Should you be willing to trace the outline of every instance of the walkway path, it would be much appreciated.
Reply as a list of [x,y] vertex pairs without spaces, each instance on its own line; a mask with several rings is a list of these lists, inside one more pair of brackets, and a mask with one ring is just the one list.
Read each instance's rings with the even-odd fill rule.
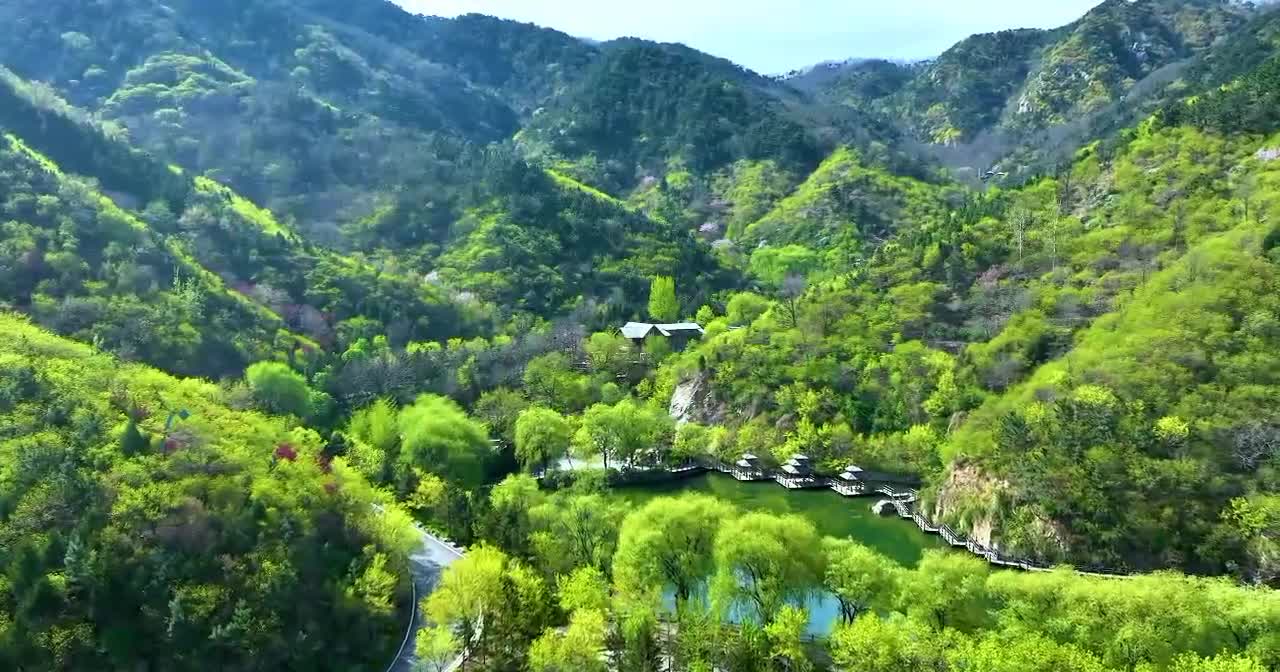
[[[964,549],[982,558],[993,565],[1030,571],[1052,571],[1054,566],[1026,559],[1006,556],[997,549],[989,547],[967,538],[944,523],[936,523],[928,518],[918,507],[918,492],[913,489],[886,485],[857,484],[857,487],[844,487],[839,480],[814,476],[806,479],[805,487],[829,487],[845,496],[876,494],[887,496],[886,503],[892,506],[899,517],[914,522],[922,532],[940,535],[950,546]],[[763,469],[745,471],[739,467],[715,460],[704,460],[700,468],[728,474],[739,480],[774,480],[785,487],[792,488],[786,481],[786,474]],[[1078,574],[1111,578],[1132,578],[1129,573],[1114,571],[1091,571],[1075,569]]]
[[[410,567],[413,577],[415,589],[412,621],[399,654],[395,661],[387,668],[387,672],[412,672],[416,660],[414,653],[418,631],[424,624],[425,619],[416,603],[433,591],[445,568],[462,557],[460,550],[426,531],[419,523],[415,523],[415,527],[420,536],[420,546],[410,557]],[[462,658],[460,657],[445,668],[444,672],[451,672],[461,666]]]

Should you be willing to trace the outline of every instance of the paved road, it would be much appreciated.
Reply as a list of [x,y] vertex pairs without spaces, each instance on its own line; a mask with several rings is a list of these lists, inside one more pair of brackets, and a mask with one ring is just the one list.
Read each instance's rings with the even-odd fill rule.
[[[418,531],[421,537],[421,545],[410,557],[411,567],[419,601],[431,593],[445,568],[462,557],[458,551],[419,527]],[[388,668],[386,672],[412,672],[416,660],[414,654],[417,632],[424,624],[424,615],[415,606],[414,619],[411,631],[400,657]],[[446,672],[456,669],[460,663],[460,658],[446,668]]]

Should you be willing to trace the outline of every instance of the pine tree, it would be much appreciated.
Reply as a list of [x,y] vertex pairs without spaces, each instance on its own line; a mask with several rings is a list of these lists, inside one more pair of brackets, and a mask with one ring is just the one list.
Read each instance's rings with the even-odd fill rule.
[[676,296],[674,279],[669,276],[657,276],[652,279],[648,308],[652,320],[669,323],[678,319],[679,311],[679,304]]

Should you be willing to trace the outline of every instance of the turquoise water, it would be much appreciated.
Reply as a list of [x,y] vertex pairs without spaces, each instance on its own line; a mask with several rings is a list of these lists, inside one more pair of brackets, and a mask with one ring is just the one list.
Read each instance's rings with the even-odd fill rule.
[[[822,535],[856,540],[907,567],[913,567],[926,549],[948,547],[939,537],[923,533],[912,523],[893,516],[880,516],[871,511],[871,505],[883,498],[878,496],[846,498],[828,489],[795,491],[786,489],[771,481],[747,483],[719,473],[709,473],[688,479],[656,485],[622,487],[614,491],[613,496],[638,507],[657,497],[694,493],[708,494],[732,503],[742,510],[761,511],[777,514],[798,514],[810,520]],[[839,617],[838,603],[830,595],[818,595],[805,603],[811,615],[809,629],[812,634],[827,634]]]

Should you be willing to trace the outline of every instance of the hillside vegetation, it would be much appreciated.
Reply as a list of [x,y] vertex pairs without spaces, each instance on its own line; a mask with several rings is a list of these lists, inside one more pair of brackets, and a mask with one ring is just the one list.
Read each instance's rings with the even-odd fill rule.
[[230,669],[278,669],[286,666],[340,671],[383,661],[398,641],[395,628],[409,589],[403,578],[410,538],[404,537],[404,519],[374,512],[370,487],[340,462],[332,462],[320,435],[277,417],[231,409],[226,392],[207,382],[177,379],[145,366],[125,364],[90,347],[58,338],[10,314],[0,315],[0,567],[0,659],[7,669],[119,669],[143,666],[177,670],[205,669],[211,659]]
[[[1279,664],[1280,500],[1280,10],[1220,0],[1109,0],[1062,28],[972,36],[930,62],[855,61],[771,79],[684,46],[629,39],[593,44],[545,28],[474,15],[450,19],[412,15],[385,0],[17,1],[1,7],[0,166],[0,667],[7,669],[383,669],[403,630],[408,584],[407,510],[469,551],[420,605],[432,624],[414,639],[422,662],[444,668],[461,652],[469,669],[544,672],[688,670],[807,672],[816,669],[1260,671]],[[747,452],[773,467],[802,452],[827,476],[851,464],[919,479],[919,510],[1008,558],[1139,575],[1128,579],[998,572],[961,553],[928,554],[917,567],[899,567],[850,539],[823,539],[806,519],[740,511],[715,498],[678,496],[630,511],[610,489],[690,461],[736,461]],[[654,335],[639,347],[618,332],[625,322],[698,322],[706,333],[686,345]],[[814,642],[805,633],[815,595],[838,601],[840,625]]]

